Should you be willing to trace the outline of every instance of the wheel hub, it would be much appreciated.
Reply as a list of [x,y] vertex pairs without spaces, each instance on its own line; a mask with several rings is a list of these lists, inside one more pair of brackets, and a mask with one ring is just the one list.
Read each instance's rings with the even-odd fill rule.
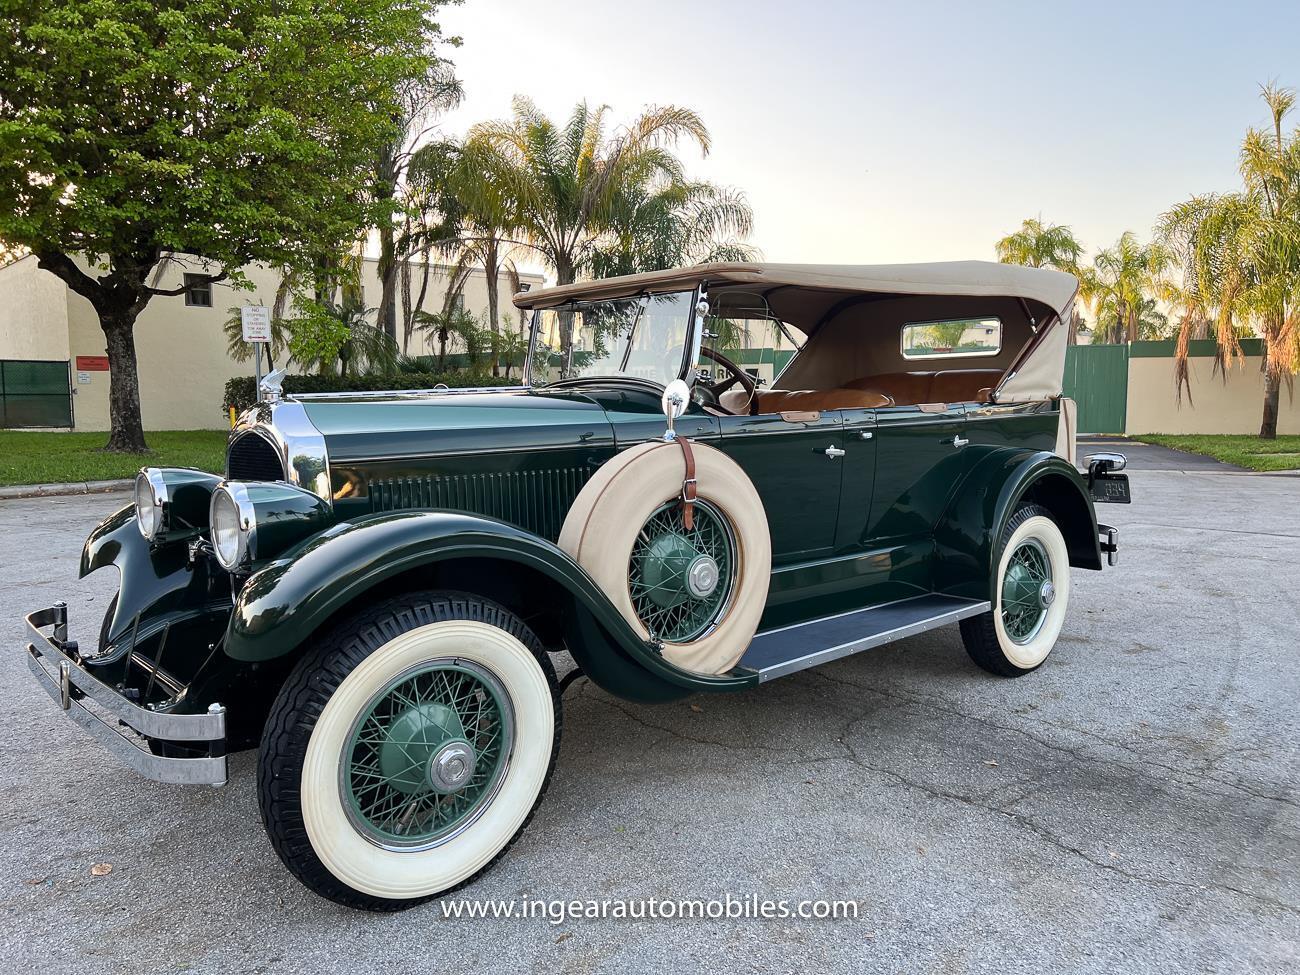
[[[441,703],[424,703],[404,710],[391,722],[379,747],[379,764],[381,772],[395,789],[409,795],[433,789],[440,792],[455,791],[459,786],[448,788],[443,784],[451,780],[438,771],[438,763],[458,757],[465,765],[465,753],[453,750],[459,747],[468,753],[468,765],[472,775],[473,751],[468,744],[461,721],[453,709]],[[469,778],[464,775],[461,785]]]
[[435,752],[428,765],[428,779],[433,790],[441,794],[449,794],[458,791],[468,783],[474,774],[476,758],[473,748],[465,740],[448,742]]
[[1039,597],[1041,604],[1044,608],[1050,607],[1055,599],[1056,593],[1054,584],[1050,580],[1044,582],[1040,588],[1039,593]]
[[686,575],[687,587],[691,595],[698,599],[706,598],[712,594],[717,587],[719,579],[719,572],[717,562],[708,555],[700,555],[691,562]]

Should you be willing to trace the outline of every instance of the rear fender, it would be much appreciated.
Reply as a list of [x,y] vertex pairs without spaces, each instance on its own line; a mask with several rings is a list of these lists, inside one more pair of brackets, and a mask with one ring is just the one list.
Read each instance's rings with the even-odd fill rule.
[[1083,479],[1074,466],[1052,452],[1010,448],[988,452],[971,471],[935,528],[937,590],[969,598],[992,599],[996,585],[997,543],[1006,524],[1022,503],[1031,501],[1048,509],[1065,537],[1072,567],[1101,569],[1102,565],[1095,513]]
[[556,545],[505,522],[461,512],[398,511],[340,523],[326,529],[250,576],[238,593],[224,645],[227,655],[241,661],[266,661],[298,653],[317,629],[373,593],[382,594],[384,581],[449,560],[497,561],[505,572],[515,569],[541,574],[558,584],[573,600],[565,629],[570,635],[570,650],[587,676],[614,695],[641,700],[666,699],[697,691],[717,691],[752,686],[757,676],[745,670],[717,677],[694,676],[671,667],[637,634],[582,568]]

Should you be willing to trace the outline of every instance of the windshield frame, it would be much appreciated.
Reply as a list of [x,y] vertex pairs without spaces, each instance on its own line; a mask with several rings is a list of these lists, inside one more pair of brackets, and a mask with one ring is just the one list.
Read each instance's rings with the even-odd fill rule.
[[[662,389],[668,384],[620,373],[592,374],[559,379],[545,383],[536,382],[533,375],[533,365],[543,312],[579,311],[584,306],[620,301],[636,301],[667,294],[690,294],[691,299],[688,305],[688,318],[683,345],[683,359],[676,374],[668,380],[683,379],[691,386],[694,382],[694,363],[698,360],[703,321],[707,314],[707,308],[701,312],[701,300],[707,300],[706,284],[701,281],[689,290],[680,287],[654,290],[645,289],[632,293],[603,298],[569,302],[544,308],[534,308],[531,316],[528,349],[524,365],[524,388],[544,389],[568,386],[589,382],[594,383],[627,382]],[[636,324],[640,327],[640,311]]]

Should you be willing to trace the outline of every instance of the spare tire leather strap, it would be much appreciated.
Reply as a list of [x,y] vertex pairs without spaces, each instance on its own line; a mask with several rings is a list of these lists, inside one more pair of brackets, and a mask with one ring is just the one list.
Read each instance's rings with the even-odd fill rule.
[[681,501],[684,527],[689,531],[694,529],[694,507],[697,496],[696,465],[692,450],[688,439],[678,436],[675,441],[681,446],[685,464],[685,475],[682,486]]

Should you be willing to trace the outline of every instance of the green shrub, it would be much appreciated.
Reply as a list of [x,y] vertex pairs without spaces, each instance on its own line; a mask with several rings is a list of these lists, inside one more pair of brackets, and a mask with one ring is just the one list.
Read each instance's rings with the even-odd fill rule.
[[[341,377],[310,374],[284,376],[283,389],[286,394],[430,389],[440,384],[453,388],[477,388],[518,384],[516,380],[507,381],[502,378],[468,373],[403,372],[395,375],[372,375]],[[238,414],[253,405],[256,399],[255,380],[253,376],[231,378],[226,384],[222,407],[223,415],[233,406]]]

